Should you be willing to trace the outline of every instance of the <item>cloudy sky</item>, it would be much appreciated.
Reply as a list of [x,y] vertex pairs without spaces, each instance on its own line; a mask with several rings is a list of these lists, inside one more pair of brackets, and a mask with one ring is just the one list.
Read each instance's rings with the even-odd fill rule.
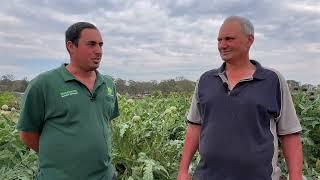
[[17,79],[26,77],[29,79],[44,71],[57,67],[69,59],[64,43],[64,32],[69,25],[78,21],[90,21],[100,29],[104,40],[103,61],[99,70],[114,77],[129,80],[160,80],[173,78],[181,76],[195,81],[204,71],[217,67],[222,63],[217,50],[217,33],[224,18],[231,15],[245,16],[251,20],[255,27],[255,42],[251,51],[251,58],[260,61],[262,65],[278,69],[288,79],[296,80],[303,83],[320,84],[320,0],[227,0],[223,1],[213,0],[79,0],[75,1],[55,0],[5,0],[1,2],[0,13],[0,75],[13,74]]

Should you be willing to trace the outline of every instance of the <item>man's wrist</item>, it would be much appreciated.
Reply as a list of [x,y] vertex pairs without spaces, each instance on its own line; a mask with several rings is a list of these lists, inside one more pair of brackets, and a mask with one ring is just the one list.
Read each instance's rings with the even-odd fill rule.
[[296,173],[292,174],[294,173],[290,174],[289,172],[288,180],[303,180],[303,177],[301,173]]

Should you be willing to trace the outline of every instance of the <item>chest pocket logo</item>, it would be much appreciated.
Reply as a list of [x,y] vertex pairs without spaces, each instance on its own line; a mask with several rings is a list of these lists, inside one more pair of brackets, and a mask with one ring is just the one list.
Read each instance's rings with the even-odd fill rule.
[[113,97],[113,92],[112,88],[108,87],[106,89],[107,96],[108,95]]
[[70,90],[68,91],[60,92],[60,95],[62,98],[73,95],[77,95],[78,93],[78,91],[76,90]]

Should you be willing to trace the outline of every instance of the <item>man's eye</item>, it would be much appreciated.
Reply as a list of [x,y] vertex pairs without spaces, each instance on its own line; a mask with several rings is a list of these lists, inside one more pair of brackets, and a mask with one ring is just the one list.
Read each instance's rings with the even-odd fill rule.
[[232,37],[226,37],[225,40],[228,41],[235,39]]

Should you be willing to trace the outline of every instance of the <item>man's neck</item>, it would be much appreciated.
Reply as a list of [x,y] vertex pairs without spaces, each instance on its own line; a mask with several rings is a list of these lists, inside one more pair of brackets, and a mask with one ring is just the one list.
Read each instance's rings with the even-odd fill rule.
[[94,78],[94,80],[96,76],[96,72],[94,71],[87,71],[83,70],[80,68],[76,66],[75,66],[71,63],[67,65],[66,68],[70,73],[78,79],[90,79]]
[[225,69],[228,80],[228,83],[229,89],[233,89],[236,85],[236,84],[240,82],[241,80],[246,79],[253,77],[253,75],[255,71],[255,65],[252,64],[249,59],[245,60],[245,58],[243,61],[239,60],[240,61],[235,61],[231,63],[230,62],[226,62],[226,65]]
[[255,70],[255,65],[254,65],[250,62],[249,58],[245,58],[247,59],[241,59],[235,60],[228,62],[226,62],[226,66],[225,68],[226,72],[230,73],[240,73],[251,72]]
[[66,68],[75,78],[87,87],[90,92],[92,92],[94,88],[94,86],[96,79],[96,72],[94,71],[85,71],[80,68],[76,68],[78,67],[71,65],[73,64],[68,64]]

